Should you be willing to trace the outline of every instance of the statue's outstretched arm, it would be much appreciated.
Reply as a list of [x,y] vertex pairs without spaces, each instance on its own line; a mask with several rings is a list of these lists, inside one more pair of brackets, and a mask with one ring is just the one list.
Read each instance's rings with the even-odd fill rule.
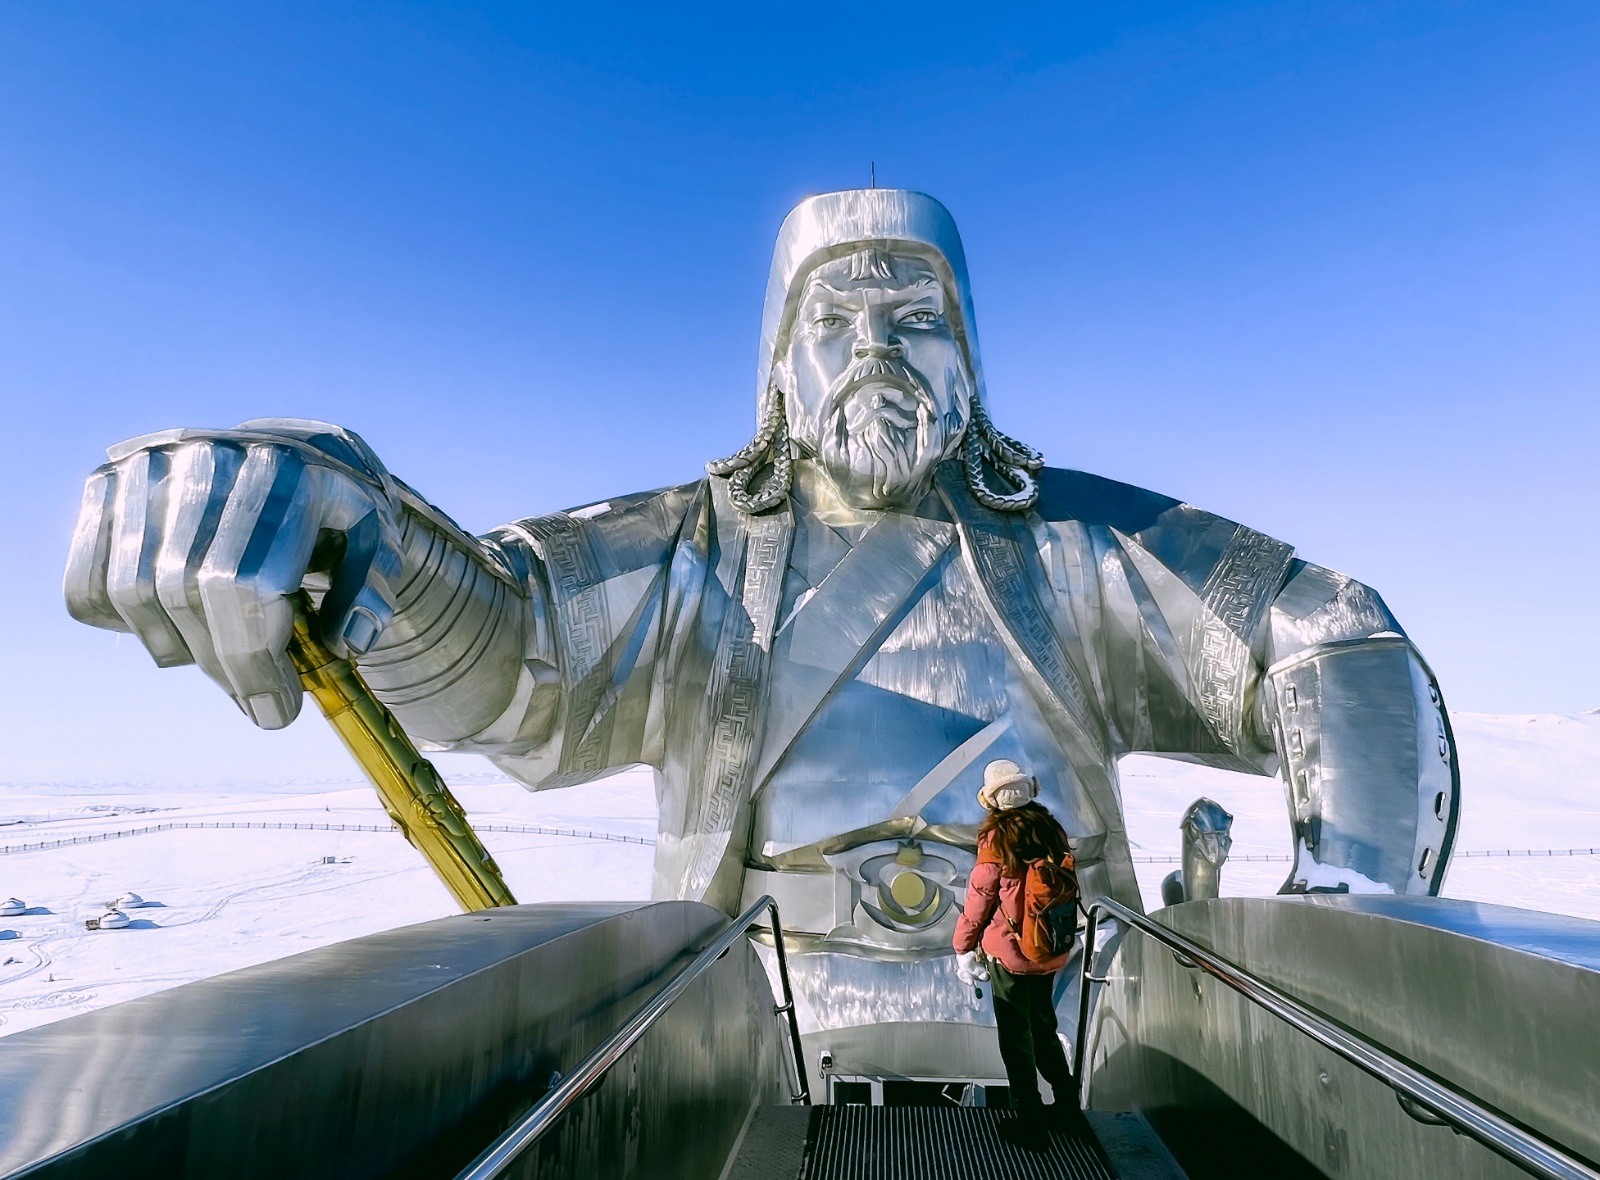
[[[402,483],[399,548],[402,573],[396,584],[394,618],[357,664],[366,682],[414,738],[433,747],[492,747],[509,711],[517,713],[503,740],[512,741],[530,724],[526,686],[540,667],[540,641],[539,621],[548,596],[536,558],[494,538],[469,536],[450,519]],[[542,716],[554,716],[553,702]],[[554,683],[553,667],[544,679]]]
[[1339,890],[1437,894],[1453,844],[1459,807],[1459,774],[1453,737],[1436,679],[1375,592],[1332,571],[1298,562],[1271,607],[1265,672],[1257,689],[1256,728],[1277,746],[1295,841],[1295,865],[1282,891]]
[[288,597],[304,587],[317,598],[326,642],[355,661],[372,687],[416,739],[447,744],[472,735],[504,713],[517,689],[535,582],[514,570],[514,558],[492,542],[474,540],[393,477],[359,436],[330,424],[294,419],[260,419],[227,431],[172,430],[120,443],[87,482],[63,587],[70,613],[89,624],[134,633],[162,667],[195,663],[262,728],[280,728],[297,716],[302,700],[300,680],[286,653],[294,614]]

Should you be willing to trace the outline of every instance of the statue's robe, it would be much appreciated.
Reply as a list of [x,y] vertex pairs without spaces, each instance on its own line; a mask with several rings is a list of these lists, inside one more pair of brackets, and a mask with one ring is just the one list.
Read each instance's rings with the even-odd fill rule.
[[[535,608],[524,681],[505,720],[467,744],[534,788],[571,784],[638,762],[659,771],[660,817],[655,896],[702,899],[732,911],[759,892],[774,891],[802,934],[870,944],[889,956],[935,953],[915,881],[894,899],[884,879],[866,880],[855,848],[913,842],[905,858],[933,855],[927,888],[958,884],[981,810],[973,798],[985,761],[1010,756],[1040,775],[1043,801],[1063,819],[1077,846],[1085,894],[1105,893],[1140,908],[1115,773],[1119,755],[1143,750],[1266,775],[1279,768],[1270,718],[1256,694],[1266,668],[1304,648],[1401,632],[1377,595],[1358,582],[1297,560],[1288,545],[1164,496],[1073,470],[1043,470],[1037,507],[1023,514],[993,512],[972,499],[954,462],[915,510],[875,513],[868,528],[834,529],[790,503],[758,516],[736,510],[717,478],[524,521],[494,534],[524,578]],[[1403,880],[1407,866],[1359,865],[1373,880]],[[1348,832],[1360,846],[1397,844],[1384,833]],[[1291,821],[1309,805],[1290,796]]]

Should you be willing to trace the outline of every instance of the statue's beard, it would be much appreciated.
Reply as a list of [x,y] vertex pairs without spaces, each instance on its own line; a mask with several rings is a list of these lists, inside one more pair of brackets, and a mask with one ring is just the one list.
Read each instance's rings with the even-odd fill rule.
[[871,358],[858,361],[832,385],[822,417],[818,454],[820,464],[844,497],[858,507],[881,508],[904,504],[927,488],[930,475],[944,455],[949,434],[923,379],[899,360]]

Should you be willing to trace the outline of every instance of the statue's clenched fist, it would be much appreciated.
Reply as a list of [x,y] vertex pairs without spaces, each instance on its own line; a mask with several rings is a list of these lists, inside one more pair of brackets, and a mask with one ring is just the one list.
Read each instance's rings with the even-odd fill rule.
[[303,586],[326,590],[320,610],[327,642],[341,654],[359,655],[369,650],[394,614],[394,584],[400,573],[400,498],[394,481],[361,438],[335,426],[296,419],[260,419],[227,431],[174,430],[133,439],[109,449],[110,460],[87,481],[64,583],[68,610],[83,623],[135,634],[161,666],[197,663],[262,728],[280,728],[294,719],[301,705],[300,681],[286,654],[293,618],[288,596]]

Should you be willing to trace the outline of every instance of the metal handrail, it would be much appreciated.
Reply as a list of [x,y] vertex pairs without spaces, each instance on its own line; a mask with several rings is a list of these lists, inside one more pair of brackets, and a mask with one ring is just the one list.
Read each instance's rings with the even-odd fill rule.
[[1393,1057],[1371,1041],[1328,1020],[1275,987],[1173,931],[1104,896],[1088,906],[1080,983],[1078,1022],[1074,1056],[1074,1075],[1082,1082],[1085,1065],[1090,983],[1106,981],[1092,974],[1098,911],[1137,929],[1169,948],[1183,966],[1200,969],[1392,1088],[1402,1109],[1416,1121],[1451,1127],[1455,1132],[1468,1136],[1529,1173],[1552,1180],[1600,1180],[1600,1173],[1567,1153],[1515,1125],[1464,1094]]
[[500,1175],[530,1146],[605,1075],[694,982],[753,927],[761,923],[764,911],[770,911],[783,1000],[774,1010],[787,1016],[798,1086],[793,1102],[809,1105],[810,1093],[791,987],[777,903],[771,896],[764,895],[730,923],[713,941],[667,983],[638,1012],[583,1059],[514,1124],[457,1176],[456,1180],[489,1180]]

